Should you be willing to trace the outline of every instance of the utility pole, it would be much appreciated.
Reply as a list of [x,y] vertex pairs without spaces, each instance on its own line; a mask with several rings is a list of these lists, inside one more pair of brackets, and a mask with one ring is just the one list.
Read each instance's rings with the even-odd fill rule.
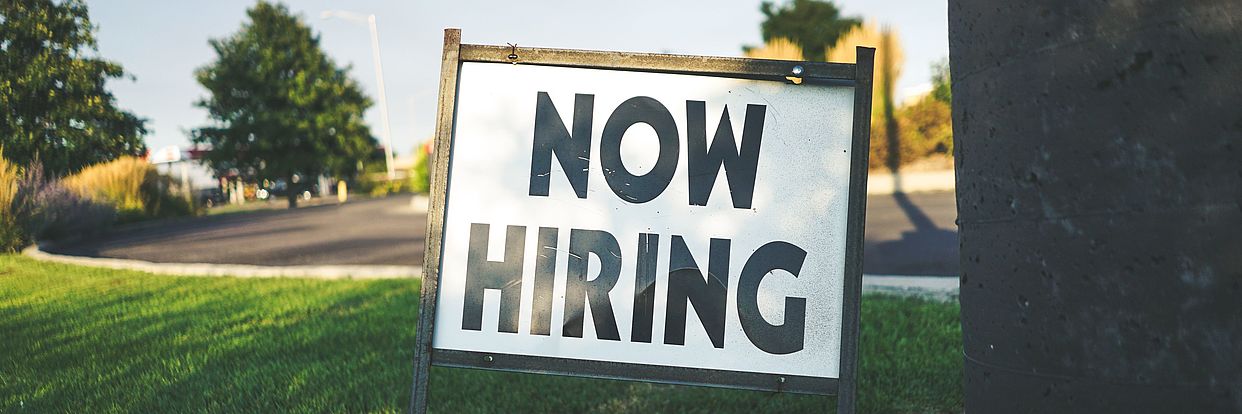
[[390,181],[396,179],[387,100],[382,65],[376,20],[376,16],[371,14],[364,17],[357,13],[339,10],[328,10],[321,12],[321,18],[326,19],[334,17],[360,24],[363,23],[368,24],[373,55],[373,63],[377,80],[377,91],[381,121],[382,137],[384,145],[387,176]]

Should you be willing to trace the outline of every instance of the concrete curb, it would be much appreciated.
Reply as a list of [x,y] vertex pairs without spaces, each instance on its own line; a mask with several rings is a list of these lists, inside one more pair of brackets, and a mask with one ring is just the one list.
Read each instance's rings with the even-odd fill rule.
[[957,301],[959,293],[959,276],[915,276],[893,275],[863,275],[863,293],[876,293],[901,296],[917,297],[941,301]]
[[[225,276],[251,278],[272,278],[279,277],[333,279],[379,279],[422,278],[422,268],[415,266],[353,265],[285,266],[270,266],[200,263],[158,263],[139,260],[75,256],[47,253],[35,245],[22,250],[25,256],[42,261],[111,269],[140,271],[149,273],[185,276]],[[957,276],[910,276],[888,275],[863,275],[863,292],[922,298],[943,301],[954,301],[958,298],[959,281]]]
[[954,170],[944,170],[942,171],[931,171],[903,172],[895,176],[893,174],[881,171],[873,171],[869,173],[867,195],[885,195],[892,194],[899,188],[905,193],[955,191],[955,175]]
[[410,206],[415,212],[420,213],[426,213],[428,210],[429,202],[430,202],[428,194],[414,194],[411,198]]
[[256,277],[263,278],[286,277],[329,279],[373,279],[422,278],[422,268],[414,266],[357,265],[276,266],[200,263],[158,263],[139,260],[62,255],[45,252],[35,245],[22,250],[25,256],[42,261],[123,270],[131,270],[157,274],[163,274],[183,276],[207,276]]

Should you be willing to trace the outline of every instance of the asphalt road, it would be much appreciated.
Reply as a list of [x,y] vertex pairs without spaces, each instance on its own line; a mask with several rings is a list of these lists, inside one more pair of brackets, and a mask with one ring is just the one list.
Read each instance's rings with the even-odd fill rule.
[[938,192],[874,196],[869,196],[866,221],[864,257],[864,273],[892,275],[959,275],[959,258],[958,233],[956,223],[956,200],[953,192]]
[[[54,253],[132,259],[160,262],[252,264],[261,265],[315,265],[338,264],[391,265],[421,265],[424,246],[425,216],[410,207],[408,195],[381,199],[354,201],[341,205],[329,204],[289,210],[271,210],[121,227],[100,237],[48,250]],[[954,194],[947,192],[893,196],[870,196],[868,203],[864,272],[871,274],[958,275],[958,250]]]
[[133,259],[157,262],[249,264],[258,265],[320,265],[331,264],[410,265],[421,264],[424,245],[425,216],[414,211],[409,204],[410,196],[353,201],[340,205],[331,203],[292,210],[284,209],[239,213],[118,228],[102,237],[66,246],[46,249],[53,253]]

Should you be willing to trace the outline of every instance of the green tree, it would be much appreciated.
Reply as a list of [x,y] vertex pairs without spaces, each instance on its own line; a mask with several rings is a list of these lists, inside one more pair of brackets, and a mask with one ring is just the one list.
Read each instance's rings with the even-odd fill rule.
[[801,47],[804,60],[820,61],[824,59],[826,50],[836,44],[840,37],[854,27],[861,24],[860,18],[842,17],[839,10],[832,2],[819,0],[795,0],[778,7],[768,0],[761,3],[760,10],[766,18],[761,25],[761,34],[765,42],[778,38],[788,38]]
[[291,14],[285,6],[260,2],[247,12],[249,19],[238,32],[228,37],[209,41],[217,56],[216,61],[197,70],[195,76],[211,95],[196,104],[208,111],[213,124],[193,131],[193,142],[212,146],[206,160],[219,172],[230,171],[255,180],[284,180],[289,186],[289,205],[296,207],[296,193],[321,174],[350,176],[357,172],[358,161],[365,159],[377,145],[363,119],[363,113],[372,104],[347,73],[348,68],[338,68],[319,46],[319,39],[300,18]]
[[146,150],[142,137],[146,132],[143,120],[117,107],[113,96],[106,88],[106,80],[126,76],[119,64],[98,57],[96,41],[86,5],[81,0],[0,0],[0,143],[4,157],[21,165],[31,165],[34,160],[39,159],[47,173],[58,176],[74,172],[88,165],[111,160],[123,155],[143,155]]
[[952,98],[950,75],[949,62],[947,59],[932,64],[932,79],[933,89],[930,95],[935,99],[946,104],[951,104]]

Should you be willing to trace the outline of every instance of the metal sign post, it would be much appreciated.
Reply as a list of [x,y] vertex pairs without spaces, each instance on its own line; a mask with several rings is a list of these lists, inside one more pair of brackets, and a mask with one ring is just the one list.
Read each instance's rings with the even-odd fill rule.
[[871,100],[873,49],[859,47],[857,64],[782,61],[460,44],[460,30],[446,29],[436,140],[411,411],[426,412],[429,366],[435,365],[837,396],[840,413],[854,410],[863,231]]

